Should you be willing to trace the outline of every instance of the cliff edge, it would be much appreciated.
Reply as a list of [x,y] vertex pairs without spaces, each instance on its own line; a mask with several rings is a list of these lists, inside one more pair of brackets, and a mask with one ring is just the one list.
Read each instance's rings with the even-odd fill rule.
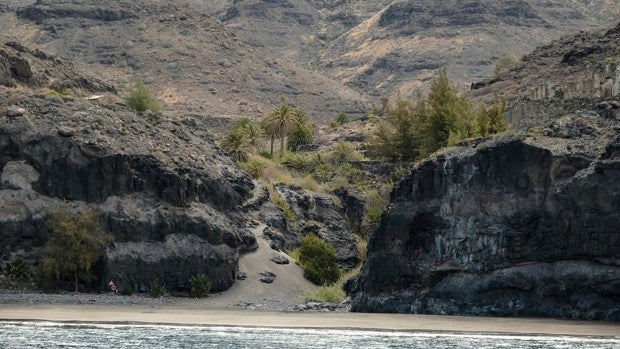
[[547,127],[524,135],[504,134],[493,139],[448,149],[417,165],[411,174],[400,182],[391,194],[391,205],[382,216],[380,225],[369,243],[368,259],[359,277],[348,284],[353,300],[353,311],[508,316],[536,316],[620,320],[620,142],[620,122],[600,117],[582,117],[573,115],[558,119]]

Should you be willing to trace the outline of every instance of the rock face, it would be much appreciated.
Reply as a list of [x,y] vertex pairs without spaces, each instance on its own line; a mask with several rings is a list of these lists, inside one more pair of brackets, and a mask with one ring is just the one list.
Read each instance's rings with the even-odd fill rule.
[[[99,214],[102,230],[114,236],[114,242],[106,251],[102,262],[96,273],[98,288],[113,280],[121,289],[130,285],[137,291],[146,291],[153,280],[173,292],[189,291],[189,277],[204,273],[211,279],[214,292],[231,287],[236,277],[239,254],[256,248],[256,238],[246,227],[240,211],[246,200],[254,195],[254,185],[250,177],[241,170],[213,144],[213,140],[200,120],[171,118],[164,114],[155,119],[118,106],[95,102],[77,97],[46,96],[25,91],[34,85],[17,80],[23,90],[0,89],[0,122],[0,264],[10,261],[16,252],[22,254],[34,265],[42,255],[42,247],[51,235],[46,221],[50,214],[65,204],[70,211],[93,210]],[[39,85],[49,86],[50,82],[66,78],[64,64],[35,56],[25,49],[14,54],[27,58]],[[96,81],[72,72],[75,79],[63,80],[69,82],[81,81],[83,91],[93,93],[86,87],[97,85]],[[57,65],[56,76],[43,74],[36,68],[50,65]],[[19,107],[24,113],[9,113]]]
[[620,155],[620,125],[615,119],[567,117],[540,132],[523,136],[504,134],[478,145],[449,149],[418,165],[392,192],[391,205],[383,215],[378,229],[369,243],[368,259],[359,278],[348,284],[354,311],[511,316],[540,316],[620,320]]
[[584,32],[566,37],[536,49],[528,55],[524,56],[515,68],[501,73],[493,79],[473,84],[471,95],[491,101],[497,92],[509,102],[505,117],[514,128],[524,130],[542,125],[570,113],[581,113],[586,112],[609,118],[620,119],[620,106],[616,104],[620,96],[620,56],[617,51],[620,40],[620,23],[611,29],[595,32]]
[[336,205],[333,198],[325,195],[313,194],[299,187],[279,184],[275,186],[279,194],[287,201],[295,216],[295,221],[288,226],[289,233],[285,237],[288,246],[292,247],[298,245],[302,237],[309,234],[315,234],[323,240],[334,247],[339,266],[347,269],[354,268],[359,260],[356,238],[344,217],[343,210]]

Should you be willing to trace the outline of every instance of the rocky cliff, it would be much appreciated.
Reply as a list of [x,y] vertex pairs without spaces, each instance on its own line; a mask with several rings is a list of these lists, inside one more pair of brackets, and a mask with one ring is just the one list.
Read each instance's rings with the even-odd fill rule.
[[600,117],[566,116],[542,129],[526,135],[505,134],[488,141],[474,142],[446,150],[419,164],[392,192],[391,203],[369,244],[368,260],[358,278],[349,284],[354,311],[512,316],[539,316],[620,320],[620,150],[620,122]]
[[522,58],[518,65],[512,69],[503,72],[493,79],[472,84],[471,96],[491,101],[497,93],[509,102],[506,117],[514,128],[524,130],[546,124],[552,120],[570,113],[597,115],[609,118],[620,119],[620,23],[608,30],[592,32],[583,32],[568,36],[540,47]]
[[[112,279],[122,287],[130,285],[136,290],[145,291],[152,280],[164,285],[171,291],[187,291],[189,277],[198,274],[207,274],[212,281],[214,291],[228,289],[235,280],[239,254],[256,248],[256,238],[245,226],[245,221],[240,212],[245,201],[253,196],[255,187],[253,181],[213,144],[213,140],[201,120],[188,117],[179,118],[164,114],[137,113],[118,104],[110,103],[92,94],[112,89],[94,78],[76,73],[76,69],[57,58],[13,43],[0,48],[0,76],[0,165],[0,262],[9,261],[16,254],[24,255],[32,263],[40,257],[42,246],[51,234],[46,223],[50,213],[65,205],[72,211],[87,209],[97,212],[101,219],[102,229],[114,236],[114,244],[108,248],[96,276],[100,284]],[[38,87],[73,87],[72,94],[41,93]]]

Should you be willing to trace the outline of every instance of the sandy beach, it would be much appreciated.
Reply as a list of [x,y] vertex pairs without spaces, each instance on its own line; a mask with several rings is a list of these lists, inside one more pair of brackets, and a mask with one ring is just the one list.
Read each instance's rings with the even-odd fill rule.
[[620,324],[614,323],[545,319],[472,317],[391,314],[339,313],[315,312],[270,312],[239,310],[217,310],[186,307],[71,305],[32,305],[4,304],[0,307],[0,321],[19,321],[29,320],[52,321],[148,324],[202,325],[225,326],[307,328],[349,329],[360,330],[434,331],[517,334],[589,336],[604,337],[620,337]]

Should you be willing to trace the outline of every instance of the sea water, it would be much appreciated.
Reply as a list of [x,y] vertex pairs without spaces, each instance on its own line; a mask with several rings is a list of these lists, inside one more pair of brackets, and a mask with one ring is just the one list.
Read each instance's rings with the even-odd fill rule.
[[594,349],[620,349],[620,339],[555,336],[541,336],[470,334],[396,332],[386,331],[329,330],[317,329],[289,329],[193,326],[87,324],[40,322],[0,322],[0,348],[174,348],[301,348],[327,348],[350,349],[377,348],[415,348],[426,349],[439,348],[468,349],[504,348],[511,349],[531,348]]

